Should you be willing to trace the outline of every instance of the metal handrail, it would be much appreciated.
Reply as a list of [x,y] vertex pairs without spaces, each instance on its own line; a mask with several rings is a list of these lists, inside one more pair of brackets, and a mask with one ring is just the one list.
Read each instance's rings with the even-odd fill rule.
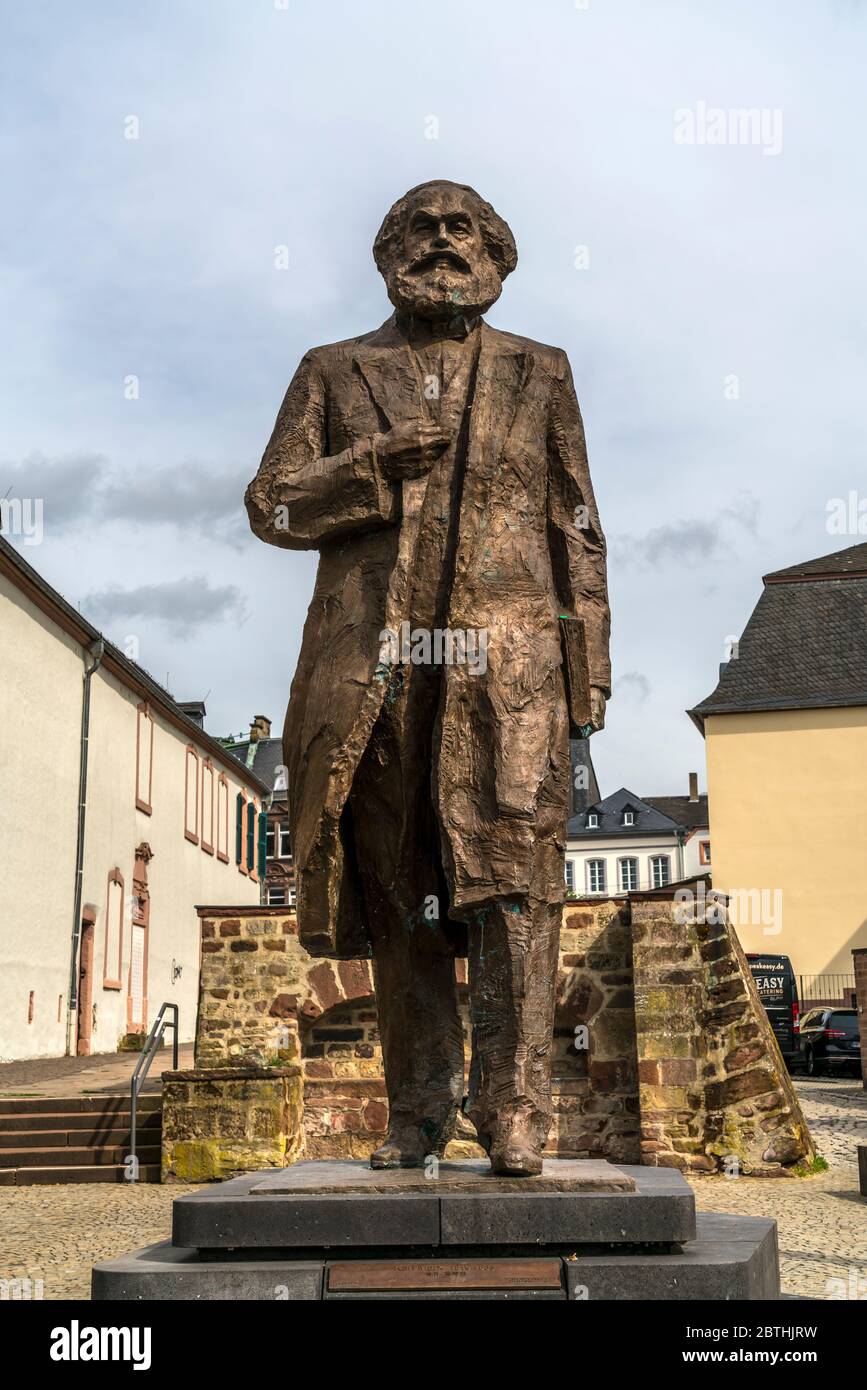
[[[130,1082],[131,1109],[130,1132],[130,1150],[131,1170],[128,1175],[128,1181],[138,1181],[138,1164],[136,1158],[137,1124],[137,1102],[140,1089],[146,1079],[155,1054],[162,1046],[164,1033],[167,1028],[173,1028],[173,1069],[178,1070],[178,1007],[176,1003],[164,1002],[160,1007],[141,1053]],[[166,1012],[173,1012],[173,1019],[164,1019]]]

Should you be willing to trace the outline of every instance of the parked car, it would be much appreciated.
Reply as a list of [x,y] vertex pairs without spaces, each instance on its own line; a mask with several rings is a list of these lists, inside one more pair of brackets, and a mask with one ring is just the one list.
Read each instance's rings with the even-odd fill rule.
[[796,980],[790,959],[786,955],[748,953],[747,958],[760,1000],[765,1009],[784,1059],[789,1070],[800,1061],[799,1038],[799,1004]]
[[814,1075],[822,1071],[833,1072],[848,1068],[856,1069],[860,1075],[861,1062],[860,1031],[858,1013],[855,1008],[835,1008],[824,1006],[809,1010],[801,1020],[800,1035],[800,1051],[807,1074]]

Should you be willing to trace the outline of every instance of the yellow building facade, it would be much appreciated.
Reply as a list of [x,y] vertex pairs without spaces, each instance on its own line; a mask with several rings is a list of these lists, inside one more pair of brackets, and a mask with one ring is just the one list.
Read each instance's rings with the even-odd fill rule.
[[867,947],[867,706],[858,708],[790,710],[707,716],[705,726],[714,887],[738,895],[738,911],[744,902],[737,932],[745,951],[788,954],[797,974],[851,973],[853,947]]
[[730,895],[740,941],[747,952],[787,954],[797,976],[852,976],[852,949],[867,947],[867,544],[764,577],[764,592],[713,694],[689,713],[705,736],[714,887]]

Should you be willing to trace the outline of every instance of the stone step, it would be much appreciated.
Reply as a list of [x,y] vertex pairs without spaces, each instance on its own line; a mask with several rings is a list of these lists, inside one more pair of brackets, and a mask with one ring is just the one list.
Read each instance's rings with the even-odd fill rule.
[[[130,1139],[130,1128],[113,1128],[94,1131],[61,1129],[57,1130],[0,1131],[0,1148],[7,1150],[14,1149],[57,1148],[67,1146],[89,1147],[128,1146]],[[161,1128],[154,1125],[138,1128],[139,1138],[144,1139],[155,1145],[161,1137]]]
[[353,1298],[362,1300],[479,1299],[535,1300],[553,1298],[591,1304],[600,1301],[772,1301],[780,1298],[776,1224],[767,1218],[701,1213],[694,1238],[680,1249],[587,1251],[580,1247],[568,1256],[541,1244],[530,1258],[516,1258],[512,1249],[492,1247],[481,1259],[458,1248],[431,1255],[428,1250],[412,1250],[385,1259],[369,1248],[358,1258],[347,1258],[348,1252],[319,1249],[305,1258],[294,1255],[222,1259],[164,1242],[94,1266],[91,1293],[94,1301],[193,1300],[312,1300]]
[[[98,1132],[99,1126],[129,1129],[131,1117],[128,1102],[126,1109],[107,1112],[102,1115],[92,1112],[73,1112],[51,1111],[7,1113],[0,1115],[0,1144],[4,1133],[31,1130],[84,1130]],[[138,1114],[138,1129],[160,1127],[162,1110],[152,1108]]]
[[[0,1186],[15,1186],[68,1183],[118,1183],[127,1181],[123,1164],[69,1167],[0,1168]],[[158,1183],[161,1179],[161,1167],[157,1163],[140,1167],[139,1182]]]
[[[75,1167],[99,1165],[122,1165],[127,1157],[128,1150],[122,1145],[113,1145],[88,1148],[76,1147],[53,1147],[33,1149],[0,1148],[0,1169],[46,1167]],[[159,1163],[161,1155],[160,1146],[150,1146],[137,1148],[137,1155],[141,1164]]]
[[[450,1190],[449,1170],[483,1165],[441,1162],[437,1178],[426,1178],[424,1170],[398,1170],[399,1190],[392,1190],[395,1172],[375,1173],[362,1161],[299,1162],[284,1169],[243,1175],[176,1199],[173,1204],[173,1239],[180,1248],[285,1249],[311,1247],[441,1246],[447,1249],[463,1246],[681,1244],[695,1238],[695,1198],[689,1185],[677,1170],[612,1164],[612,1173],[632,1179],[634,1191],[552,1191],[534,1187],[534,1180],[487,1177],[478,1191]],[[542,1177],[551,1180],[581,1164],[547,1159]],[[358,1191],[359,1181],[368,1183],[370,1191]],[[320,1178],[326,1191],[316,1191]]]
[[[0,1116],[23,1114],[55,1114],[81,1112],[105,1114],[130,1110],[130,1097],[128,1089],[124,1094],[108,1096],[43,1097],[0,1098]],[[162,1092],[141,1094],[138,1100],[139,1112],[160,1109],[162,1104]]]

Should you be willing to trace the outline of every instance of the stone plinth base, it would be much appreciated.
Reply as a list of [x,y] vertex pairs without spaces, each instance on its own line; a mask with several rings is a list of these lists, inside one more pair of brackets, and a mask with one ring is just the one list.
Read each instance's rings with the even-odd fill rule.
[[284,1166],[294,1160],[301,1146],[301,1117],[303,1109],[303,1082],[299,1066],[264,1069],[238,1068],[168,1072],[163,1074],[162,1181],[206,1182],[232,1177],[239,1173]]
[[287,1173],[243,1176],[174,1201],[173,1240],[94,1267],[92,1295],[96,1300],[405,1298],[524,1299],[776,1299],[780,1295],[775,1223],[763,1218],[706,1215],[696,1218],[693,1192],[677,1170],[622,1167],[588,1174],[582,1190],[581,1163],[549,1161],[540,1179],[506,1180],[465,1173],[481,1165],[440,1163],[438,1177],[425,1178],[423,1171],[396,1174],[391,1191],[368,1186],[362,1163],[300,1163]]
[[532,1178],[493,1174],[487,1158],[480,1160],[439,1161],[431,1158],[423,1168],[372,1169],[367,1163],[351,1161],[298,1162],[285,1171],[272,1173],[253,1182],[249,1190],[251,1196],[308,1195],[322,1196],[334,1194],[411,1193],[419,1194],[469,1192],[485,1197],[502,1193],[528,1194],[578,1192],[635,1192],[636,1181],[621,1169],[603,1160],[544,1160],[542,1173]]

